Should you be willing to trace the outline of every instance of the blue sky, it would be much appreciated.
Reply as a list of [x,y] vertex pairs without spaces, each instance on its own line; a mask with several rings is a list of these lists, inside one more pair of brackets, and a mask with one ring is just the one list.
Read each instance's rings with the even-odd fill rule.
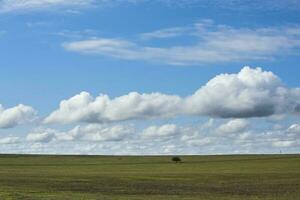
[[153,1],[143,0],[47,0],[0,0],[0,66],[2,70],[0,74],[0,103],[2,107],[0,111],[0,152],[6,153],[139,154],[217,154],[240,153],[278,153],[280,148],[287,153],[300,153],[300,125],[299,116],[300,100],[299,77],[300,23],[300,1],[295,0],[279,1],[246,1],[234,0],[228,1],[208,0],[157,0]]

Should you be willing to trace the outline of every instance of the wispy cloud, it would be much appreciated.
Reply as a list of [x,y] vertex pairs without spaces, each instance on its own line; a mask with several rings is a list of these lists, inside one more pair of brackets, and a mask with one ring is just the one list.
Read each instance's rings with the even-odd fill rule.
[[99,31],[91,29],[86,29],[78,31],[74,30],[70,30],[66,29],[67,30],[63,30],[56,32],[51,33],[51,35],[62,37],[70,39],[83,39],[83,38],[88,36],[91,37],[95,37],[98,33],[99,35]]
[[25,11],[29,11],[42,10],[56,8],[69,7],[67,8],[77,7],[90,6],[96,1],[92,0],[3,0],[1,1],[0,2],[0,12],[6,12]]
[[187,33],[189,29],[188,27],[172,27],[174,28],[169,28],[158,30],[152,32],[146,33],[144,33],[140,35],[141,39],[148,40],[148,39],[163,38],[170,38],[179,36],[183,35]]
[[82,8],[82,7],[94,5],[98,7],[107,6],[114,6],[127,4],[134,5],[144,4],[147,3],[163,5],[171,7],[180,7],[185,8],[190,7],[209,8],[213,8],[228,9],[237,11],[260,10],[281,10],[283,9],[296,10],[300,9],[300,5],[299,1],[295,0],[287,0],[283,1],[279,0],[266,0],[262,1],[256,0],[249,1],[239,0],[230,0],[226,1],[220,0],[0,0],[0,12],[7,12],[30,11],[37,11],[46,10],[63,7],[66,8],[65,12],[73,14],[77,14],[78,10],[72,8]]
[[273,59],[279,56],[286,55],[298,54],[300,46],[300,26],[286,27],[272,27],[252,29],[248,28],[236,28],[224,25],[218,25],[209,20],[205,20],[197,23],[190,27],[177,27],[158,30],[148,33],[142,33],[139,37],[147,40],[172,38],[180,36],[194,40],[194,44],[185,44],[184,40],[180,40],[182,44],[177,44],[172,46],[154,45],[144,45],[142,41],[131,41],[123,39],[105,38],[97,38],[67,42],[62,45],[68,51],[76,52],[86,54],[93,54],[118,58],[128,60],[143,60],[153,62],[161,62],[169,64],[185,65],[207,63],[228,62],[248,60],[256,60]]

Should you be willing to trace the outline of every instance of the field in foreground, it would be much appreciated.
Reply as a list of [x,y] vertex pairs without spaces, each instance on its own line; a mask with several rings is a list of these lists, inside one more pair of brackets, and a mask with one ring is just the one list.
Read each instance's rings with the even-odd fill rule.
[[171,162],[169,157],[116,157],[94,156],[37,156],[4,155],[0,157],[0,199],[24,199],[33,200],[38,199],[57,200],[98,199],[104,200],[108,199],[119,200],[131,199],[136,200],[178,200],[242,200],[293,200],[300,199],[300,155],[283,155],[261,156],[252,155],[242,156],[193,156],[181,157],[184,162],[176,164]]

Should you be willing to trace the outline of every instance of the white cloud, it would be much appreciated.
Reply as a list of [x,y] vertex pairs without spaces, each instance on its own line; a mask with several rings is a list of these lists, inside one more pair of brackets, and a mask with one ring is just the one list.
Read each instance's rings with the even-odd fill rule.
[[275,141],[271,143],[273,144],[272,145],[275,147],[289,147],[293,146],[297,144],[296,141]]
[[35,130],[27,135],[26,140],[30,142],[37,143],[46,143],[50,142],[54,140],[57,134],[57,131],[52,129],[47,129],[39,128]]
[[17,126],[17,125],[31,122],[36,119],[36,115],[37,113],[32,107],[21,104],[17,106],[11,108],[5,109],[0,104],[0,128],[11,128]]
[[[84,35],[86,38],[86,36],[93,37],[98,34],[99,34],[99,31],[98,31],[91,29],[86,29],[78,31],[71,30],[65,29],[66,30],[62,30],[57,32],[53,32],[52,35],[58,36],[71,39],[82,39]],[[34,24],[35,23],[32,23],[33,25],[30,26],[34,26]]]
[[90,125],[82,126],[78,126],[71,130],[68,134],[72,136],[73,136],[74,139],[79,139],[97,142],[98,141],[118,141],[123,140],[129,136],[131,134],[135,132],[135,131],[133,127],[129,125],[115,125],[109,126],[105,125],[93,124],[88,124]]
[[95,98],[93,98],[88,92],[83,92],[67,100],[61,101],[59,109],[50,114],[44,121],[46,123],[55,123],[59,122],[61,123],[80,122],[78,121],[87,122],[102,122],[119,121],[131,119],[146,119],[158,117],[172,117],[178,110],[177,108],[181,101],[180,97],[157,93],[145,94],[141,94],[134,92],[128,94],[111,100],[107,95],[101,95]]
[[250,138],[251,134],[250,132],[244,132],[239,134],[238,133],[237,142],[242,142]]
[[217,133],[222,134],[226,134],[243,133],[241,132],[245,131],[249,124],[247,120],[243,119],[232,119],[234,120],[229,120],[229,121],[219,126],[216,130]]
[[270,116],[276,114],[290,114],[298,112],[296,109],[300,104],[300,88],[289,89],[285,87],[279,78],[271,72],[264,71],[260,68],[256,68],[244,67],[238,74],[221,74],[212,79],[192,95],[184,98],[174,95],[168,95],[160,93],[142,94],[133,92],[126,95],[111,99],[106,95],[101,95],[95,98],[85,91],[67,100],[63,100],[60,104],[59,108],[45,118],[44,123],[72,123],[76,122],[99,123],[139,119],[167,118],[174,117],[181,115],[202,116],[207,116],[223,118],[239,118],[262,117]]
[[186,108],[188,113],[196,115],[201,115],[226,118],[240,118],[257,117],[270,116],[274,114],[295,112],[295,109],[299,103],[300,92],[299,88],[291,89],[286,88],[278,77],[271,72],[264,71],[260,68],[253,69],[245,66],[238,74],[221,74],[210,80],[206,85],[202,87],[192,95],[186,99]]
[[[285,153],[299,152],[300,142],[300,135],[292,132],[288,129],[273,130],[272,127],[262,129],[261,125],[258,129],[252,128],[259,120],[255,119],[246,120],[252,124],[247,130],[233,134],[226,134],[222,135],[216,134],[216,129],[220,128],[219,123],[224,120],[215,119],[212,124],[212,120],[198,124],[181,125],[168,123],[160,125],[150,125],[143,128],[138,128],[131,124],[100,124],[79,125],[65,131],[46,128],[38,128],[27,135],[26,140],[11,136],[0,139],[0,144],[6,144],[0,147],[0,152],[21,153],[38,153],[79,154],[92,154],[115,155],[120,154],[130,155],[179,154],[213,154],[220,153],[224,154],[229,153],[277,153],[281,150]],[[235,127],[228,132],[236,132]],[[262,125],[267,125],[265,120]]]
[[294,124],[290,126],[287,131],[291,133],[299,133],[300,135],[300,124]]
[[212,138],[208,137],[204,137],[206,138],[203,138],[191,140],[186,141],[187,144],[193,146],[197,146],[199,147],[213,144],[213,142],[214,142]]
[[20,138],[18,137],[8,136],[10,137],[0,138],[0,144],[15,144],[20,142]]
[[189,29],[190,28],[180,27],[175,27],[171,28],[168,28],[155,31],[147,33],[144,33],[140,35],[141,39],[147,40],[151,39],[160,38],[168,38],[180,36],[186,33]]
[[[77,14],[78,12],[77,8],[79,9],[83,7],[100,6],[105,6],[120,5],[125,3],[128,4],[134,4],[147,2],[149,0],[1,0],[0,3],[0,12],[4,12],[5,13],[9,12],[28,11],[42,11],[54,9],[64,8],[66,13]],[[160,2],[164,3],[164,1]]]
[[165,149],[163,149],[163,153],[166,154],[168,154],[176,152],[176,148],[177,149],[179,148],[175,145],[167,145],[162,147]]
[[135,42],[122,39],[106,38],[96,38],[67,42],[62,45],[65,50],[75,52],[86,54],[93,54],[129,60],[143,60],[153,62],[161,62],[169,64],[186,65],[195,64],[238,61],[247,60],[256,60],[273,59],[279,56],[286,55],[298,55],[300,46],[300,38],[298,33],[300,30],[299,26],[289,27],[277,27],[252,29],[246,28],[236,28],[224,25],[216,25],[210,20],[203,20],[190,27],[178,27],[163,29],[141,34],[139,38],[146,39],[156,39],[169,38],[179,36],[183,36],[191,39],[195,41],[192,46],[184,43],[171,46],[143,45],[142,41]]
[[149,3],[161,6],[165,6],[185,8],[187,7],[210,8],[219,8],[232,10],[245,13],[250,10],[263,10],[264,12],[272,10],[296,10],[300,9],[300,5],[298,1],[292,0],[268,0],[262,1],[254,0],[245,4],[242,0],[228,0],[226,1],[218,0],[157,0],[0,0],[0,11],[4,12],[23,11],[39,11],[47,9],[58,8],[62,7],[66,8],[66,12],[74,13],[78,13],[78,11],[71,8],[74,8],[93,5],[98,7],[105,6],[115,6],[127,4],[134,5],[145,4]]
[[[181,141],[185,144],[189,146],[200,147],[223,148],[227,150],[233,151],[234,148],[238,152],[243,152],[246,150],[249,152],[254,152],[257,150],[263,151],[264,150],[271,150],[270,152],[275,153],[273,152],[279,153],[279,148],[285,148],[285,150],[291,148],[295,148],[299,147],[300,143],[299,138],[300,135],[292,133],[287,129],[275,130],[267,128],[263,129],[260,128],[256,130],[252,127],[251,130],[249,125],[251,120],[243,121],[245,120],[238,119],[234,120],[231,120],[226,123],[222,124],[218,126],[208,126],[202,125],[198,127],[181,127],[181,130],[186,130],[182,134]],[[258,122],[252,121],[253,124]],[[224,135],[220,135],[221,132]]]
[[158,126],[151,126],[143,130],[141,137],[144,139],[154,138],[159,139],[163,139],[171,137],[176,135],[180,133],[180,131],[178,127],[174,124],[164,124],[166,125]]
[[23,11],[27,11],[42,10],[54,8],[67,7],[80,7],[92,5],[95,1],[93,0],[2,0],[0,3],[0,12],[6,12]]
[[33,143],[47,143],[55,141],[80,141],[78,140],[85,141],[95,142],[106,141],[118,141],[123,140],[135,132],[134,128],[129,125],[108,125],[90,124],[88,125],[79,125],[70,130],[66,131],[66,132],[53,129],[45,128],[38,128],[33,131],[27,135],[26,140]]

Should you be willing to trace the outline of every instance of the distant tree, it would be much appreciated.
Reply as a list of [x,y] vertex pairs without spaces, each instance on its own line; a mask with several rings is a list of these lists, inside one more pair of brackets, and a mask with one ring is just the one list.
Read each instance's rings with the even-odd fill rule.
[[177,156],[173,156],[175,157],[172,157],[172,161],[176,163],[181,162],[181,158]]

